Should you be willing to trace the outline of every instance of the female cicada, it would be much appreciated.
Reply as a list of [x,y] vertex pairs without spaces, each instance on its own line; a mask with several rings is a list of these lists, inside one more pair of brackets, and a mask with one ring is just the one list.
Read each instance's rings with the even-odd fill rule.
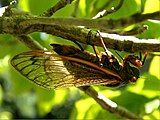
[[[139,77],[139,70],[137,67],[141,67],[144,62],[141,62],[141,58],[137,56],[131,55],[126,56],[122,61],[122,63],[119,63],[115,56],[110,52],[106,48],[104,44],[103,40],[99,32],[98,33],[102,46],[106,52],[99,54],[93,45],[95,54],[87,52],[72,46],[63,45],[55,44],[51,44],[54,50],[37,50],[21,53],[15,56],[11,61],[12,66],[24,76],[28,79],[37,84],[45,88],[52,89],[62,88],[75,86],[75,87],[95,85],[111,86],[117,86],[129,83],[130,82],[135,82]],[[143,61],[146,59],[147,53],[146,53]],[[132,63],[135,67],[131,66]]]

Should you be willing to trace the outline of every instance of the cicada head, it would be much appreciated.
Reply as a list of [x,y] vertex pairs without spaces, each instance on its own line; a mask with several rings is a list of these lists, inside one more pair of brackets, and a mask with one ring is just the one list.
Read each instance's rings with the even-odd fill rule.
[[123,80],[125,81],[123,82],[129,83],[127,82],[135,83],[139,77],[139,75],[140,73],[138,68],[130,66],[130,64],[128,63],[126,63],[125,66],[122,67],[122,69],[119,74],[121,75]]
[[141,54],[140,52],[140,57],[134,55],[130,55],[126,56],[123,60],[122,67],[123,65],[123,70],[124,68],[127,73],[128,71],[128,77],[126,78],[129,78],[130,82],[135,83],[136,81],[139,77],[139,69],[134,67],[132,67],[128,64],[130,63],[135,66],[140,68],[141,67],[142,67],[145,61],[148,54],[148,52],[145,52],[143,60],[142,59]]

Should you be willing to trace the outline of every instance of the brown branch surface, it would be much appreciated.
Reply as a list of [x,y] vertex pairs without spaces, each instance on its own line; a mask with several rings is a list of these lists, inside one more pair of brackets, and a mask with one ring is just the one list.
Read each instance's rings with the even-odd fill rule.
[[[97,31],[93,32],[93,37],[88,40],[90,41],[86,40],[88,36],[88,31],[89,33],[90,29],[82,28],[74,26],[60,25],[55,25],[61,19],[47,18],[35,18],[37,17],[21,18],[17,17],[13,18],[5,17],[7,18],[0,18],[0,24],[1,22],[0,30],[0,34],[9,34],[16,35],[20,36],[25,34],[29,34],[33,32],[45,32],[49,34],[63,38],[68,40],[81,42],[81,43],[100,46],[99,38],[96,33],[96,32]],[[140,39],[128,36],[122,36],[115,34],[101,33],[102,36],[107,47],[113,49],[120,51],[133,52],[145,51],[156,52],[160,52],[160,41],[155,39]],[[72,20],[69,22],[69,18],[67,21],[70,23]],[[89,19],[88,23],[90,21]]]
[[[8,22],[21,22],[21,25],[25,25],[28,24],[27,27],[28,25],[39,24],[57,25],[78,26],[84,26],[87,28],[96,28],[100,30],[106,30],[104,31],[110,30],[116,28],[120,28],[134,24],[136,24],[144,21],[148,19],[159,20],[160,20],[160,12],[157,12],[145,14],[141,14],[137,13],[127,18],[124,18],[116,20],[108,19],[110,20],[104,19],[92,19],[74,18],[57,18],[39,17],[33,17],[28,15],[28,13],[21,12],[14,10],[16,9],[10,9],[13,10],[8,12],[11,13],[13,12],[20,15],[18,16],[17,14],[16,17],[8,17],[10,18],[4,17],[0,17],[0,23],[4,22],[8,20]],[[16,24],[17,23],[12,23],[14,24]],[[7,23],[10,24],[12,24],[11,23]],[[22,23],[23,21],[23,24]]]

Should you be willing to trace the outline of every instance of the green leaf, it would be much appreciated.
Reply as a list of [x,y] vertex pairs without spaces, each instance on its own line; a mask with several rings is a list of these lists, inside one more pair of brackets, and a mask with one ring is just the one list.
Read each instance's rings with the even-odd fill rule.
[[117,97],[116,97],[113,99],[111,99],[117,103],[117,104],[122,106],[126,108],[136,114],[139,115],[142,113],[144,113],[145,108],[144,110],[145,102],[146,104],[149,100],[148,98],[142,95],[140,95],[127,91],[123,91],[121,95]]
[[145,6],[144,13],[150,13],[155,12],[160,10],[160,1],[158,0],[146,0]]
[[22,94],[32,89],[30,88],[33,88],[34,84],[32,83],[28,80],[22,76],[21,77],[20,73],[16,72],[18,71],[13,70],[13,67],[10,71],[10,73],[12,80],[11,78],[12,82],[12,83],[14,87],[12,92],[14,92],[11,94],[17,95]]
[[54,5],[56,2],[55,0],[28,0],[28,5],[29,9],[32,14],[38,15],[42,13]]
[[[107,18],[116,19],[124,18],[129,16],[137,12],[138,12],[139,8],[139,7],[135,1],[136,0],[125,0],[122,6],[119,10],[114,13],[107,16]],[[110,8],[114,6],[113,5],[111,6],[110,7]]]
[[155,76],[160,80],[160,56],[155,56],[152,61],[150,66],[149,73]]
[[160,79],[157,77],[153,75],[149,74],[145,74],[142,76],[146,78],[146,79],[144,83],[144,85],[143,89],[146,90],[152,90],[156,92],[157,90],[157,92],[160,91]]

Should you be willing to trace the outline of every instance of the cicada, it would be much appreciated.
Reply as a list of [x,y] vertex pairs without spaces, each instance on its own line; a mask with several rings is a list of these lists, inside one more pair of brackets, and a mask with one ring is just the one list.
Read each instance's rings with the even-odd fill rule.
[[[72,46],[63,45],[57,44],[51,44],[54,50],[37,50],[25,52],[19,54],[13,57],[11,61],[11,65],[25,77],[36,84],[49,89],[57,89],[61,88],[86,86],[95,85],[100,85],[112,87],[127,84],[130,82],[135,82],[139,77],[139,69],[136,67],[140,67],[144,64],[139,57],[134,55],[129,55],[124,58],[123,59],[121,64],[117,59],[111,52],[107,50],[105,46],[102,38],[99,33],[101,43],[103,48],[106,51],[100,54],[96,52],[95,53],[96,54],[90,53]],[[144,61],[147,55],[146,52],[144,59]],[[96,51],[94,45],[93,47],[95,51]],[[132,66],[129,64],[133,64]]]

